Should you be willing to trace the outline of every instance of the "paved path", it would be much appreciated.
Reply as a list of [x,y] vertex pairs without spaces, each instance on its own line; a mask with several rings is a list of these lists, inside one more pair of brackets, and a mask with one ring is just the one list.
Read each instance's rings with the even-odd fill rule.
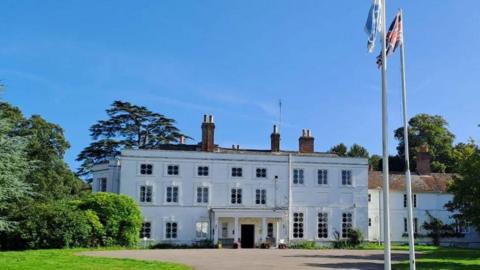
[[[82,255],[149,260],[157,260],[181,263],[193,266],[197,270],[265,270],[269,269],[284,270],[341,269],[383,269],[383,251],[367,250],[338,250],[334,249],[316,250],[297,250],[293,249],[283,250],[272,249],[270,250],[260,249],[213,249],[159,249],[155,250],[133,250],[84,252]],[[408,259],[408,253],[395,251],[392,255],[392,259],[395,261]]]

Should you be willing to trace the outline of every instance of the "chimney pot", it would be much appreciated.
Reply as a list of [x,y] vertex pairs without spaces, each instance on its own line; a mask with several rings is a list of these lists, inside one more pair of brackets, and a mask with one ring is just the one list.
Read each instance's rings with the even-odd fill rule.
[[180,144],[185,144],[185,138],[182,134],[182,136],[180,136],[179,141]]
[[304,153],[313,153],[314,151],[314,137],[312,137],[309,129],[303,129],[302,131],[302,135],[299,139],[299,152]]
[[202,129],[202,136],[201,149],[202,151],[213,152],[215,148],[214,139],[214,133],[215,125],[213,122],[213,116],[211,115],[207,116],[205,113],[203,120],[204,120],[201,127]]
[[280,150],[280,135],[278,132],[277,126],[275,124],[273,127],[273,132],[270,137],[271,139],[271,152],[279,152]]
[[431,173],[431,157],[428,151],[428,145],[424,144],[418,148],[416,159],[416,170],[418,174],[423,175],[427,175]]

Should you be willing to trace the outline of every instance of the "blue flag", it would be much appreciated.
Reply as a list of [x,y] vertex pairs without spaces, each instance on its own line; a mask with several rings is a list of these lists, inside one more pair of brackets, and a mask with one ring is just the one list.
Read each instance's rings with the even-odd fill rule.
[[381,0],[373,0],[372,3],[368,16],[365,27],[365,32],[367,33],[368,37],[368,42],[367,46],[370,53],[373,51],[375,44],[377,33],[380,32],[381,24],[381,11],[382,7],[381,4]]

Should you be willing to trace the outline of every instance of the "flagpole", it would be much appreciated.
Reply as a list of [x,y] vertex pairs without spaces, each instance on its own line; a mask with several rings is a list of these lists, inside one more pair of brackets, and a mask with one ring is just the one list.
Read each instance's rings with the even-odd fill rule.
[[386,11],[385,0],[382,0],[381,18],[382,18],[381,32],[382,38],[382,48],[381,52],[382,58],[382,68],[381,72],[382,76],[382,133],[383,155],[383,191],[384,225],[384,270],[391,270],[391,259],[390,236],[390,224],[389,201],[389,167],[388,136],[388,110],[387,103],[388,99],[387,94],[387,68],[386,45]]
[[403,22],[404,18],[402,9],[400,9],[400,20],[402,33],[401,34],[400,50],[401,70],[402,92],[403,123],[404,125],[404,140],[405,168],[406,182],[407,204],[408,229],[409,247],[410,270],[416,270],[415,261],[415,256],[413,218],[412,198],[411,175],[410,171],[409,150],[408,127],[407,109],[406,86],[405,64],[404,53],[404,33]]

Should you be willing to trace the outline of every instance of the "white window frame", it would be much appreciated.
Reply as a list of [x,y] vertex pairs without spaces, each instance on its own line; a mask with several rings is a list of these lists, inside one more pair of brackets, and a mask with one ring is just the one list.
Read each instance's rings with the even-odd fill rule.
[[[207,239],[209,236],[209,222],[204,220],[200,220],[195,223],[195,235],[196,239]],[[200,224],[200,232],[198,229]],[[205,233],[204,231],[205,228]]]
[[344,214],[349,214],[351,215],[350,228],[351,229],[355,228],[355,224],[354,222],[355,218],[354,213],[355,212],[347,210],[343,210],[341,213],[341,224],[340,228],[341,228],[340,234],[340,238],[343,239],[349,238],[348,237],[348,233],[347,231],[344,235],[343,229],[344,225],[343,227],[344,222],[343,219]]
[[[155,168],[154,164],[151,162],[140,162],[138,165],[138,171],[137,175],[142,176],[154,176],[155,172],[154,170]],[[142,167],[143,165],[147,166],[151,166],[151,172],[150,174],[144,173],[142,173]],[[148,168],[144,169],[147,170],[147,169]]]
[[[306,231],[306,218],[305,211],[297,210],[299,211],[293,211],[292,214],[292,232],[291,230],[292,239],[305,239]],[[302,237],[297,236],[296,238],[295,235],[294,230],[295,228],[295,223],[298,223],[302,225],[297,227],[301,227],[303,229],[302,236]],[[302,215],[302,221],[295,221],[295,214]],[[299,233],[298,231],[297,235]]]
[[[327,211],[319,210],[318,212],[317,210],[316,221],[317,225],[316,238],[317,239],[325,240],[330,238],[330,227],[329,225],[330,215],[329,211]],[[324,224],[327,230],[327,236],[325,237],[319,237],[319,231],[321,223]],[[326,216],[326,221],[320,222],[320,214]]]
[[[300,186],[305,185],[305,169],[303,168],[293,168],[292,171],[292,184],[296,186]],[[295,174],[296,170],[298,175],[297,183],[295,183]],[[301,184],[300,182],[301,179]]]
[[[243,178],[245,175],[245,171],[243,167],[241,166],[233,166],[229,168],[231,169],[230,170],[229,174],[231,178],[236,178],[234,179]],[[234,170],[238,170],[239,168],[241,172],[241,176],[234,176]]]
[[108,188],[108,181],[106,177],[101,177],[99,178],[98,179],[99,186],[98,191],[101,192],[107,192]]
[[[229,201],[231,205],[242,205],[244,200],[243,195],[244,195],[243,188],[239,187],[232,187],[231,186],[230,191]],[[233,190],[236,190],[235,197],[235,202],[232,202],[233,194]],[[240,196],[238,196],[238,192],[240,189]],[[238,201],[239,197],[240,199],[240,204]]]
[[[164,200],[165,204],[180,204],[181,189],[179,185],[173,184],[169,184],[165,186],[165,195]],[[172,195],[172,201],[170,202],[167,201],[168,197],[168,189],[171,188],[172,188],[172,192],[171,197]],[[173,200],[174,188],[177,188],[177,200],[175,203]]]
[[[353,171],[350,169],[342,169],[340,172],[340,177],[341,187],[352,187],[354,186]],[[345,183],[344,181],[344,177],[343,179],[344,171],[348,176],[349,174],[349,178],[346,178]],[[347,183],[350,182],[350,184]],[[349,180],[351,181],[348,181]]]
[[[257,179],[268,179],[268,169],[265,167],[256,167],[254,172],[256,180]],[[265,170],[265,176],[261,176],[263,174],[262,171],[261,171],[260,176],[259,175],[258,177],[257,170],[261,170]]]
[[150,230],[149,235],[150,233],[150,237],[145,238],[149,240],[153,239],[152,234],[153,236],[153,222],[149,220],[146,220],[142,222],[142,225],[140,233],[140,239],[144,239],[145,235],[145,229],[144,225],[147,223],[151,224],[150,225],[150,229],[149,227]]
[[[164,239],[167,240],[177,240],[179,235],[179,222],[177,221],[167,221],[163,224],[165,225],[164,230]],[[168,224],[172,224],[170,226],[171,228],[170,237],[167,237],[167,234]],[[172,233],[173,225],[174,223],[176,228],[175,237],[172,237]]]
[[[195,204],[200,205],[207,205],[210,201],[210,186],[206,185],[196,185],[195,188],[194,193],[195,191]],[[198,202],[199,197],[198,196],[198,189],[201,189],[201,200],[202,201]],[[204,202],[205,195],[204,192],[206,188],[207,190],[207,194],[206,199],[207,197],[207,202]]]
[[[416,208],[417,206],[417,194],[413,193],[415,194],[412,194],[412,200],[413,208]],[[407,194],[403,194],[403,204],[404,208],[406,208],[408,203],[407,200]]]
[[[181,166],[177,163],[168,163],[170,164],[166,164],[164,168],[165,171],[164,175],[168,177],[180,177],[181,175]],[[179,173],[175,174],[169,174],[169,167],[171,166],[176,166],[177,168],[177,172]]]
[[[316,180],[317,185],[322,186],[328,186],[329,184],[328,173],[328,169],[317,169],[317,182]],[[322,172],[322,183],[320,183],[320,172]]]
[[[138,185],[138,193],[137,191],[138,197],[138,202],[141,204],[145,204],[145,205],[154,203],[154,198],[155,192],[154,185],[147,183],[142,183]],[[147,201],[148,195],[147,197],[148,191],[149,188],[150,190],[150,201]],[[146,189],[142,192],[142,188]],[[144,198],[143,202],[142,200],[142,195]]]
[[[195,170],[194,175],[198,177],[207,178],[205,177],[210,177],[211,172],[210,167],[211,166],[205,165],[197,165],[195,168]],[[200,168],[207,168],[207,175],[201,175],[199,174],[200,170]]]
[[[268,200],[267,189],[262,187],[260,188],[256,188],[255,191],[254,200],[255,198],[255,205],[260,206],[266,206],[268,203],[267,198]],[[257,192],[259,196],[258,200],[259,202],[258,204],[257,202]],[[263,200],[266,203],[262,203]]]

